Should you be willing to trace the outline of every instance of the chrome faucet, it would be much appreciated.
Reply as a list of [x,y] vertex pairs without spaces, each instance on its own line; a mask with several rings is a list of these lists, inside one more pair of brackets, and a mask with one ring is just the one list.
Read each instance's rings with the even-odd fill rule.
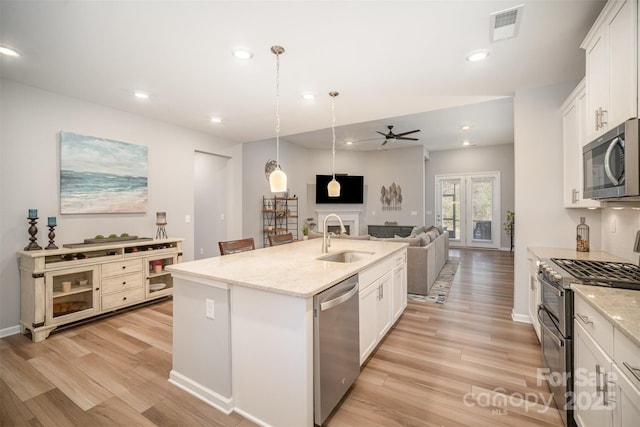
[[331,217],[335,217],[339,221],[341,229],[341,233],[346,233],[346,230],[340,217],[336,213],[331,213],[324,218],[323,225],[323,236],[322,253],[328,253],[328,249],[330,246],[330,237],[327,231],[327,220]]

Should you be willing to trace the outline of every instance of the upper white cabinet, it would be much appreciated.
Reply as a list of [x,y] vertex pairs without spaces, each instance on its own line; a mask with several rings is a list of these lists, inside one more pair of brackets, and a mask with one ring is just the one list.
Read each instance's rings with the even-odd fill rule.
[[564,192],[563,200],[565,208],[592,208],[599,207],[600,203],[595,200],[582,198],[583,182],[583,167],[582,150],[587,141],[585,133],[586,127],[586,94],[585,81],[583,80],[577,86],[564,103],[562,107],[563,115],[563,154]]
[[586,55],[586,136],[587,142],[592,141],[612,127],[616,126],[630,118],[637,116],[638,100],[638,75],[637,68],[638,46],[638,23],[637,0],[609,0],[581,45]]

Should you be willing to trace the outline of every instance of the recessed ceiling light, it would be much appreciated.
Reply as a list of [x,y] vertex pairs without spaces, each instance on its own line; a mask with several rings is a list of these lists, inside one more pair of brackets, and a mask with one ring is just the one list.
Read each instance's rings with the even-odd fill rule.
[[242,60],[248,60],[252,58],[254,54],[250,51],[246,49],[242,48],[237,48],[232,51],[233,56],[237,59]]
[[21,56],[17,51],[11,48],[4,46],[0,46],[0,54],[7,55],[5,56],[17,57]]
[[211,117],[210,121],[213,123],[220,123],[222,122],[222,118],[215,116],[213,117]]
[[136,98],[143,99],[149,99],[150,95],[148,93],[141,91],[134,91],[134,95]]
[[460,129],[464,131],[469,130],[471,126],[469,125],[461,125]]
[[464,141],[463,141],[462,145],[465,146],[469,146],[471,144],[470,141],[466,140]]
[[314,100],[316,99],[316,95],[312,93],[304,93],[302,96],[303,99],[309,101]]
[[473,52],[472,52],[467,56],[466,60],[470,62],[476,62],[481,61],[485,59],[489,56],[489,51],[485,49],[481,49],[483,50],[477,50]]
[[346,145],[353,145],[353,141],[346,141]]

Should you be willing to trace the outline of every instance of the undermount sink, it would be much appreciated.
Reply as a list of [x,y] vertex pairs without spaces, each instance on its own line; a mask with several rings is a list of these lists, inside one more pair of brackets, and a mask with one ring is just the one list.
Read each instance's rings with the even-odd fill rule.
[[358,261],[366,258],[369,256],[374,254],[374,252],[360,251],[341,251],[321,256],[316,260],[324,261],[344,263],[350,263]]

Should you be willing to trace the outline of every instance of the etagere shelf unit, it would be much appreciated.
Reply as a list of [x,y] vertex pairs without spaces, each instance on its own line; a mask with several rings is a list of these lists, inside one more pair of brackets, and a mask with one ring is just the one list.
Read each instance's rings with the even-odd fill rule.
[[292,233],[294,238],[298,240],[298,197],[293,197],[263,196],[262,218],[263,234],[263,247],[269,246],[268,237],[270,235]]

